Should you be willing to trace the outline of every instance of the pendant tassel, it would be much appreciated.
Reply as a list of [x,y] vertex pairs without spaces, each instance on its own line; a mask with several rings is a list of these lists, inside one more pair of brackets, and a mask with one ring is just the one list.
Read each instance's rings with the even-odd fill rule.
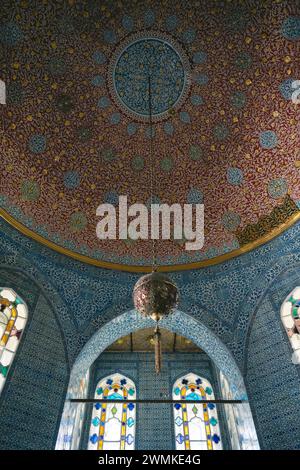
[[161,341],[161,334],[158,325],[157,325],[155,329],[154,336],[155,357],[155,368],[156,374],[159,374],[161,370],[162,360]]

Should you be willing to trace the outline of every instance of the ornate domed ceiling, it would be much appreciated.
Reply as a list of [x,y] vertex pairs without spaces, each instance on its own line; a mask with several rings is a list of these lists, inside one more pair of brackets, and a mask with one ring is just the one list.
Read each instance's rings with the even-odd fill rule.
[[168,203],[205,203],[205,245],[200,251],[185,251],[184,240],[158,242],[158,260],[161,265],[209,264],[249,249],[274,235],[298,218],[300,197],[299,106],[292,102],[292,82],[300,78],[299,46],[300,42],[300,4],[295,1],[153,1],[63,1],[45,0],[37,2],[3,0],[1,4],[0,39],[0,77],[7,86],[7,104],[1,106],[1,175],[0,198],[3,216],[26,233],[74,256],[87,256],[86,260],[101,265],[116,263],[131,269],[151,265],[152,241],[100,241],[96,236],[96,209],[101,202],[117,203],[119,195],[127,195],[129,203],[150,203],[150,136],[147,90],[149,74],[152,85],[155,193],[157,201]]

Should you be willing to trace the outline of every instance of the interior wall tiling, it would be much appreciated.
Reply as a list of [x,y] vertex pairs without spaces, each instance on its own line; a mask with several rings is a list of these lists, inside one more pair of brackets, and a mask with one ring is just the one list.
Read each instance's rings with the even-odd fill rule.
[[258,307],[252,319],[252,326],[247,339],[246,364],[246,376],[245,381],[256,425],[257,433],[265,449],[299,449],[299,443],[297,439],[291,441],[289,431],[293,430],[294,436],[300,433],[300,408],[299,403],[300,373],[299,364],[294,364],[292,360],[292,349],[285,330],[280,320],[280,307],[287,296],[299,283],[299,268],[293,267],[281,276],[277,278],[275,283],[270,287],[268,293]]
[[[4,272],[10,273],[14,270],[19,271],[22,281],[16,276],[7,280],[17,292],[20,281],[20,295],[30,304],[31,284],[37,285],[56,313],[55,321],[59,325],[67,359],[64,371],[65,377],[58,378],[52,385],[56,387],[56,395],[64,400],[69,377],[67,368],[71,368],[76,358],[84,346],[97,330],[122,314],[132,309],[132,287],[138,278],[137,274],[106,270],[82,264],[58,254],[18,233],[1,219],[0,225],[2,232],[0,248],[1,261]],[[180,290],[180,308],[194,321],[207,327],[230,352],[244,375],[247,368],[247,363],[256,353],[248,338],[250,331],[257,335],[254,321],[255,313],[270,289],[282,275],[285,283],[284,290],[278,292],[278,299],[272,307],[273,315],[269,328],[270,335],[272,328],[279,328],[282,333],[282,340],[287,348],[287,341],[282,331],[280,316],[281,292],[283,301],[290,290],[298,284],[297,276],[290,276],[290,271],[300,263],[300,242],[297,236],[300,225],[296,224],[286,232],[267,244],[243,256],[207,269],[170,273]],[[252,391],[249,396],[255,422],[259,421],[262,407],[255,409],[257,399]],[[272,412],[273,401],[278,399],[277,406],[281,404],[280,396],[274,397],[272,403],[264,402],[266,415]],[[261,448],[274,445],[272,439],[267,439],[264,446],[265,433],[259,433]],[[281,415],[281,428],[288,442],[288,429],[284,424],[285,416]],[[188,337],[192,335],[187,324],[179,333]],[[291,370],[297,371],[298,365],[290,364]],[[59,399],[51,406],[57,406],[61,412]],[[17,357],[14,366],[17,370],[20,364]],[[34,311],[34,304],[29,309],[29,317]],[[297,415],[288,418],[295,421],[296,428]],[[51,324],[48,335],[52,335],[53,328]],[[272,358],[273,363],[277,361],[273,351]],[[39,350],[37,345],[35,350],[38,357]],[[5,427],[14,427],[6,422]],[[57,358],[59,368],[62,361]],[[50,445],[49,435],[46,445]],[[117,339],[113,338],[109,344]],[[278,363],[278,370],[282,366]],[[85,294],[86,289],[90,295]],[[26,335],[24,343],[26,348]]]
[[[243,368],[246,343],[246,335],[256,306],[271,284],[280,274],[300,261],[300,242],[297,238],[298,223],[286,232],[267,244],[254,251],[220,265],[213,266],[204,270],[196,270],[171,273],[171,277],[179,287],[180,293],[179,308],[206,326],[217,335],[232,353],[239,366]],[[60,313],[59,318],[64,331],[69,360],[72,364],[84,345],[97,329],[124,312],[132,309],[132,288],[140,275],[136,274],[98,268],[80,263],[58,254],[24,237],[2,220],[0,226],[4,233],[1,239],[1,252],[4,265],[17,267],[28,275],[38,279]]]
[[52,307],[38,287],[24,276],[12,271],[0,270],[0,284],[6,286],[13,286],[26,302],[29,311],[28,320],[14,361],[9,370],[9,374],[0,397],[0,425],[2,430],[0,438],[0,448],[7,449],[50,449],[54,448],[64,402],[69,375],[69,370],[63,336]]

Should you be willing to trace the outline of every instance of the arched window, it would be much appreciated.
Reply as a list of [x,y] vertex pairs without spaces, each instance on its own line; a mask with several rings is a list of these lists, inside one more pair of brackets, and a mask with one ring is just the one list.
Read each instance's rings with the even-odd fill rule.
[[294,351],[292,358],[293,363],[298,364],[300,363],[300,287],[296,287],[289,295],[282,304],[281,309],[281,317],[283,324],[285,328],[291,344]]
[[2,390],[15,354],[17,350],[27,319],[27,307],[20,297],[10,288],[0,288],[0,394]]
[[135,404],[130,402],[130,397],[133,401],[136,396],[136,391],[134,383],[126,377],[117,373],[100,380],[97,385],[95,394],[95,398],[111,400],[128,400],[128,403],[119,403],[115,402],[109,403],[97,403],[93,406],[93,410],[88,448],[92,450],[133,450],[135,441]]
[[[189,373],[176,381],[173,388],[173,400],[185,400],[187,403],[176,403],[174,406],[174,417],[176,450],[221,450],[222,446],[216,406],[214,403],[205,403],[205,400],[214,400],[214,394],[211,384],[205,379],[193,373]],[[188,403],[192,401],[196,403]]]

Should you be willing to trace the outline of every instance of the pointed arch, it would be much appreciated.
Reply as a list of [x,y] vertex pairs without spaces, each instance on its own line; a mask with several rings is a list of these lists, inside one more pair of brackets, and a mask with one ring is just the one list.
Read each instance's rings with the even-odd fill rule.
[[[80,382],[96,359],[107,347],[118,339],[132,332],[149,327],[153,327],[153,320],[144,318],[134,310],[130,310],[113,319],[99,328],[83,347],[76,360],[72,368],[66,400],[57,439],[56,449],[65,449],[64,440],[70,438],[72,442],[68,444],[69,448],[73,448],[74,422],[69,428],[66,424],[69,420],[74,408],[78,405],[67,400],[70,398],[84,398],[81,393],[79,387]],[[223,371],[230,382],[232,394],[233,398],[247,400],[247,396],[242,376],[231,353],[228,349],[215,334],[204,325],[189,315],[177,309],[171,317],[162,321],[161,326],[175,333],[177,333],[191,340],[210,356],[218,368]],[[81,433],[80,429],[76,432]]]
[[[242,375],[234,359],[232,354],[225,344],[207,327],[203,324],[184,312],[177,310],[171,316],[161,322],[162,327],[188,338],[208,354],[219,369],[223,371],[230,381],[235,391],[235,397],[243,399],[246,398],[244,383]],[[70,380],[70,384],[76,383],[86,372],[95,359],[111,344],[118,339],[131,332],[141,329],[153,326],[153,320],[143,318],[134,310],[130,310],[115,318],[101,327],[87,342],[77,357],[72,369]]]

